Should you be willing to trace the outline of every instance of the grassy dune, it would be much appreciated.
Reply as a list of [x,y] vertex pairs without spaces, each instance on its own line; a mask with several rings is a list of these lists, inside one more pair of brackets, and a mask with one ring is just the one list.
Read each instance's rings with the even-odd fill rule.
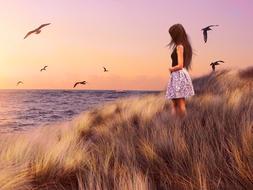
[[219,71],[194,80],[194,85],[197,95],[188,100],[188,114],[182,121],[170,115],[171,102],[164,100],[164,93],[120,100],[92,110],[81,115],[70,123],[61,124],[56,126],[37,129],[24,134],[6,135],[0,137],[0,190],[50,189],[69,190],[118,190],[163,190],[167,189],[184,190],[247,189],[253,189],[253,136],[252,132],[253,122],[253,67],[243,71]]

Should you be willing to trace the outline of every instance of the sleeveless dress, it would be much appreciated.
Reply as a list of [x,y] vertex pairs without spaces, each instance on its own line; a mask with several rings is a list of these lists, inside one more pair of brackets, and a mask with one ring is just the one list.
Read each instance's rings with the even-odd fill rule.
[[[194,89],[192,83],[192,81],[188,72],[184,67],[183,69],[172,72],[171,75],[168,85],[166,93],[166,98],[169,99],[186,98],[194,95],[195,94]],[[171,55],[172,61],[172,67],[177,65],[178,63],[176,48],[175,48]]]

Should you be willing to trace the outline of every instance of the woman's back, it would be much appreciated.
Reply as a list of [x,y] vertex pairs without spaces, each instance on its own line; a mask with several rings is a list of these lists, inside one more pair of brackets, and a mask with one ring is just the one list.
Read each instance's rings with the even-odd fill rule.
[[175,47],[171,55],[172,63],[172,67],[176,66],[177,64],[178,66],[178,62],[176,49]]
[[[175,47],[171,55],[172,63],[172,67],[176,66],[177,64],[178,66],[178,61],[177,48]],[[184,60],[185,58],[185,51],[183,54]]]

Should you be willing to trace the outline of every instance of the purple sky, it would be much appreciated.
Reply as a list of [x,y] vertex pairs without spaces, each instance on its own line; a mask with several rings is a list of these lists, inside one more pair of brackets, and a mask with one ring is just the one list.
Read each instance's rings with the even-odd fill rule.
[[[179,1],[163,0],[105,0],[101,1],[95,0],[21,0],[11,0],[0,4],[1,29],[0,34],[0,88],[14,88],[17,80],[24,80],[26,85],[24,88],[67,88],[72,87],[72,83],[77,80],[86,80],[91,81],[87,88],[92,89],[163,89],[166,85],[169,75],[168,68],[171,63],[169,50],[164,47],[170,40],[167,28],[176,23],[182,23],[190,37],[195,54],[193,61],[192,78],[210,72],[209,62],[222,58],[226,63],[218,68],[245,68],[252,65],[253,59],[251,55],[253,48],[253,39],[252,35],[253,27],[253,2],[249,0],[183,0]],[[24,33],[44,22],[52,22],[52,25],[47,28],[38,36],[32,36],[28,40],[23,40]],[[210,32],[208,43],[204,44],[200,29],[209,24],[217,24],[221,25]],[[44,65],[49,65],[48,72],[41,76],[36,72]],[[106,66],[111,70],[107,75],[101,73],[101,66]]]

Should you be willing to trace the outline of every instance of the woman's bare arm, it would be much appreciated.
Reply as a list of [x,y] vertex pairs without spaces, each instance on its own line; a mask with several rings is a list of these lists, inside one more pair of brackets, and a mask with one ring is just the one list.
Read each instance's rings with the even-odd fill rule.
[[183,69],[184,59],[183,52],[184,50],[183,45],[179,45],[176,47],[177,53],[178,65],[177,65],[168,69],[172,72]]

